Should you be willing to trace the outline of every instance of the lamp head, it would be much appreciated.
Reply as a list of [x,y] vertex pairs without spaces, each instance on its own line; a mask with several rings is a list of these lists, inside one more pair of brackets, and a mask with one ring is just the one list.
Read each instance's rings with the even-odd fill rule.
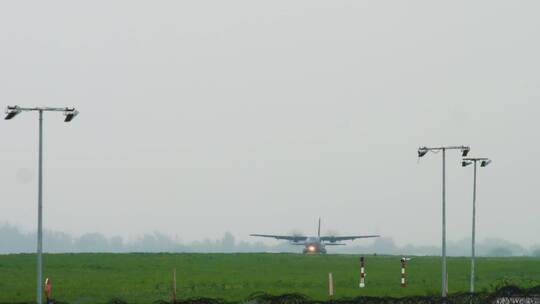
[[428,151],[429,150],[425,147],[422,147],[418,149],[418,157],[423,157]]
[[470,150],[470,149],[469,147],[465,147],[463,148],[462,149],[462,157],[466,157]]
[[486,167],[487,165],[491,163],[491,160],[487,159],[488,160],[484,160],[482,161],[480,166],[482,167]]
[[21,112],[20,108],[17,106],[8,106],[6,110],[6,113],[5,120],[9,120],[11,119]]
[[66,109],[65,113],[64,111],[65,118],[64,122],[70,122],[73,118],[79,114],[79,112],[77,110],[73,109]]
[[462,167],[465,167],[473,163],[470,161],[463,160],[462,163]]

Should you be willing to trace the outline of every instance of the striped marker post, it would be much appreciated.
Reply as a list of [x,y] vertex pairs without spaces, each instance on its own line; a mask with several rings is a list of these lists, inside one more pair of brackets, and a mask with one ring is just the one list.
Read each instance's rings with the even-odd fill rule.
[[407,287],[406,283],[405,282],[405,270],[406,266],[405,262],[405,258],[402,258],[401,261],[401,282],[400,286],[403,287]]
[[360,257],[360,282],[359,286],[360,288],[364,288],[365,286],[365,270],[364,257]]

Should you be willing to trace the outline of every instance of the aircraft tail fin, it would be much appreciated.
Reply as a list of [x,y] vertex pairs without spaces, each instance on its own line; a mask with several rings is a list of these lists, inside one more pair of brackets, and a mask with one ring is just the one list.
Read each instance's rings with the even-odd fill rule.
[[321,219],[319,217],[318,226],[318,237],[320,238],[321,223]]

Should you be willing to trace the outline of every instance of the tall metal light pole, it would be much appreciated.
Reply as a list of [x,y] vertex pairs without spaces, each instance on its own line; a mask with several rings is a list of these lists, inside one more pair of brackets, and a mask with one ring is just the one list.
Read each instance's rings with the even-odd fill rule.
[[487,158],[463,158],[462,163],[462,167],[465,167],[473,163],[474,163],[474,167],[473,190],[473,201],[472,224],[472,241],[471,262],[470,285],[470,292],[473,293],[474,291],[475,267],[475,232],[476,210],[476,194],[477,166],[477,162],[480,161],[480,166],[484,167],[491,163],[491,160]]
[[471,148],[467,146],[447,146],[445,147],[420,147],[418,150],[418,157],[422,157],[430,151],[436,153],[442,150],[442,217],[442,279],[441,296],[446,297],[446,179],[445,166],[446,150],[461,150],[463,158],[467,155]]
[[65,116],[65,122],[70,122],[79,112],[73,108],[63,108],[41,107],[27,108],[16,106],[8,106],[6,112],[5,120],[10,120],[22,111],[37,111],[39,114],[39,161],[38,166],[39,170],[38,185],[38,222],[37,245],[37,304],[42,304],[42,198],[43,190],[42,186],[43,180],[42,168],[43,158],[43,111],[49,111],[64,112]]

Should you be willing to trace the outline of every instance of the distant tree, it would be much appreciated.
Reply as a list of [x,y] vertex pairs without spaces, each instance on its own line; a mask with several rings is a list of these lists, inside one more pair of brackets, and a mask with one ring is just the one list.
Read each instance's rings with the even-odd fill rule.
[[518,244],[502,239],[496,238],[487,238],[477,244],[477,251],[478,255],[482,255],[493,256],[492,253],[496,253],[500,248],[505,248],[511,251],[510,255],[514,255],[519,256],[528,254],[528,250],[527,250],[522,246]]
[[35,242],[36,240],[35,235],[25,234],[19,231],[16,227],[6,224],[0,228],[0,253],[8,253],[31,252],[35,252]]
[[538,248],[532,251],[532,256],[540,257],[540,248]]
[[388,238],[380,237],[381,238],[376,238],[373,243],[373,249],[374,253],[391,254],[395,254],[399,251],[392,238]]
[[221,244],[222,248],[222,251],[227,252],[231,252],[235,251],[235,239],[231,232],[226,232],[223,237]]
[[174,249],[175,245],[174,241],[168,236],[162,233],[158,232],[154,232],[153,234],[146,234],[133,245],[136,251],[149,252],[171,252],[175,251]]
[[108,242],[106,238],[102,234],[98,233],[88,233],[83,235],[74,242],[75,251],[84,252],[107,252],[109,248],[108,247]]
[[73,238],[68,234],[63,232],[59,232],[44,230],[43,243],[45,253],[46,252],[69,252],[73,250]]
[[499,257],[512,256],[512,250],[508,248],[504,247],[496,247],[498,248],[494,248],[489,251],[488,256]]
[[122,237],[118,236],[113,236],[109,241],[109,246],[111,251],[114,252],[125,252],[126,250]]

